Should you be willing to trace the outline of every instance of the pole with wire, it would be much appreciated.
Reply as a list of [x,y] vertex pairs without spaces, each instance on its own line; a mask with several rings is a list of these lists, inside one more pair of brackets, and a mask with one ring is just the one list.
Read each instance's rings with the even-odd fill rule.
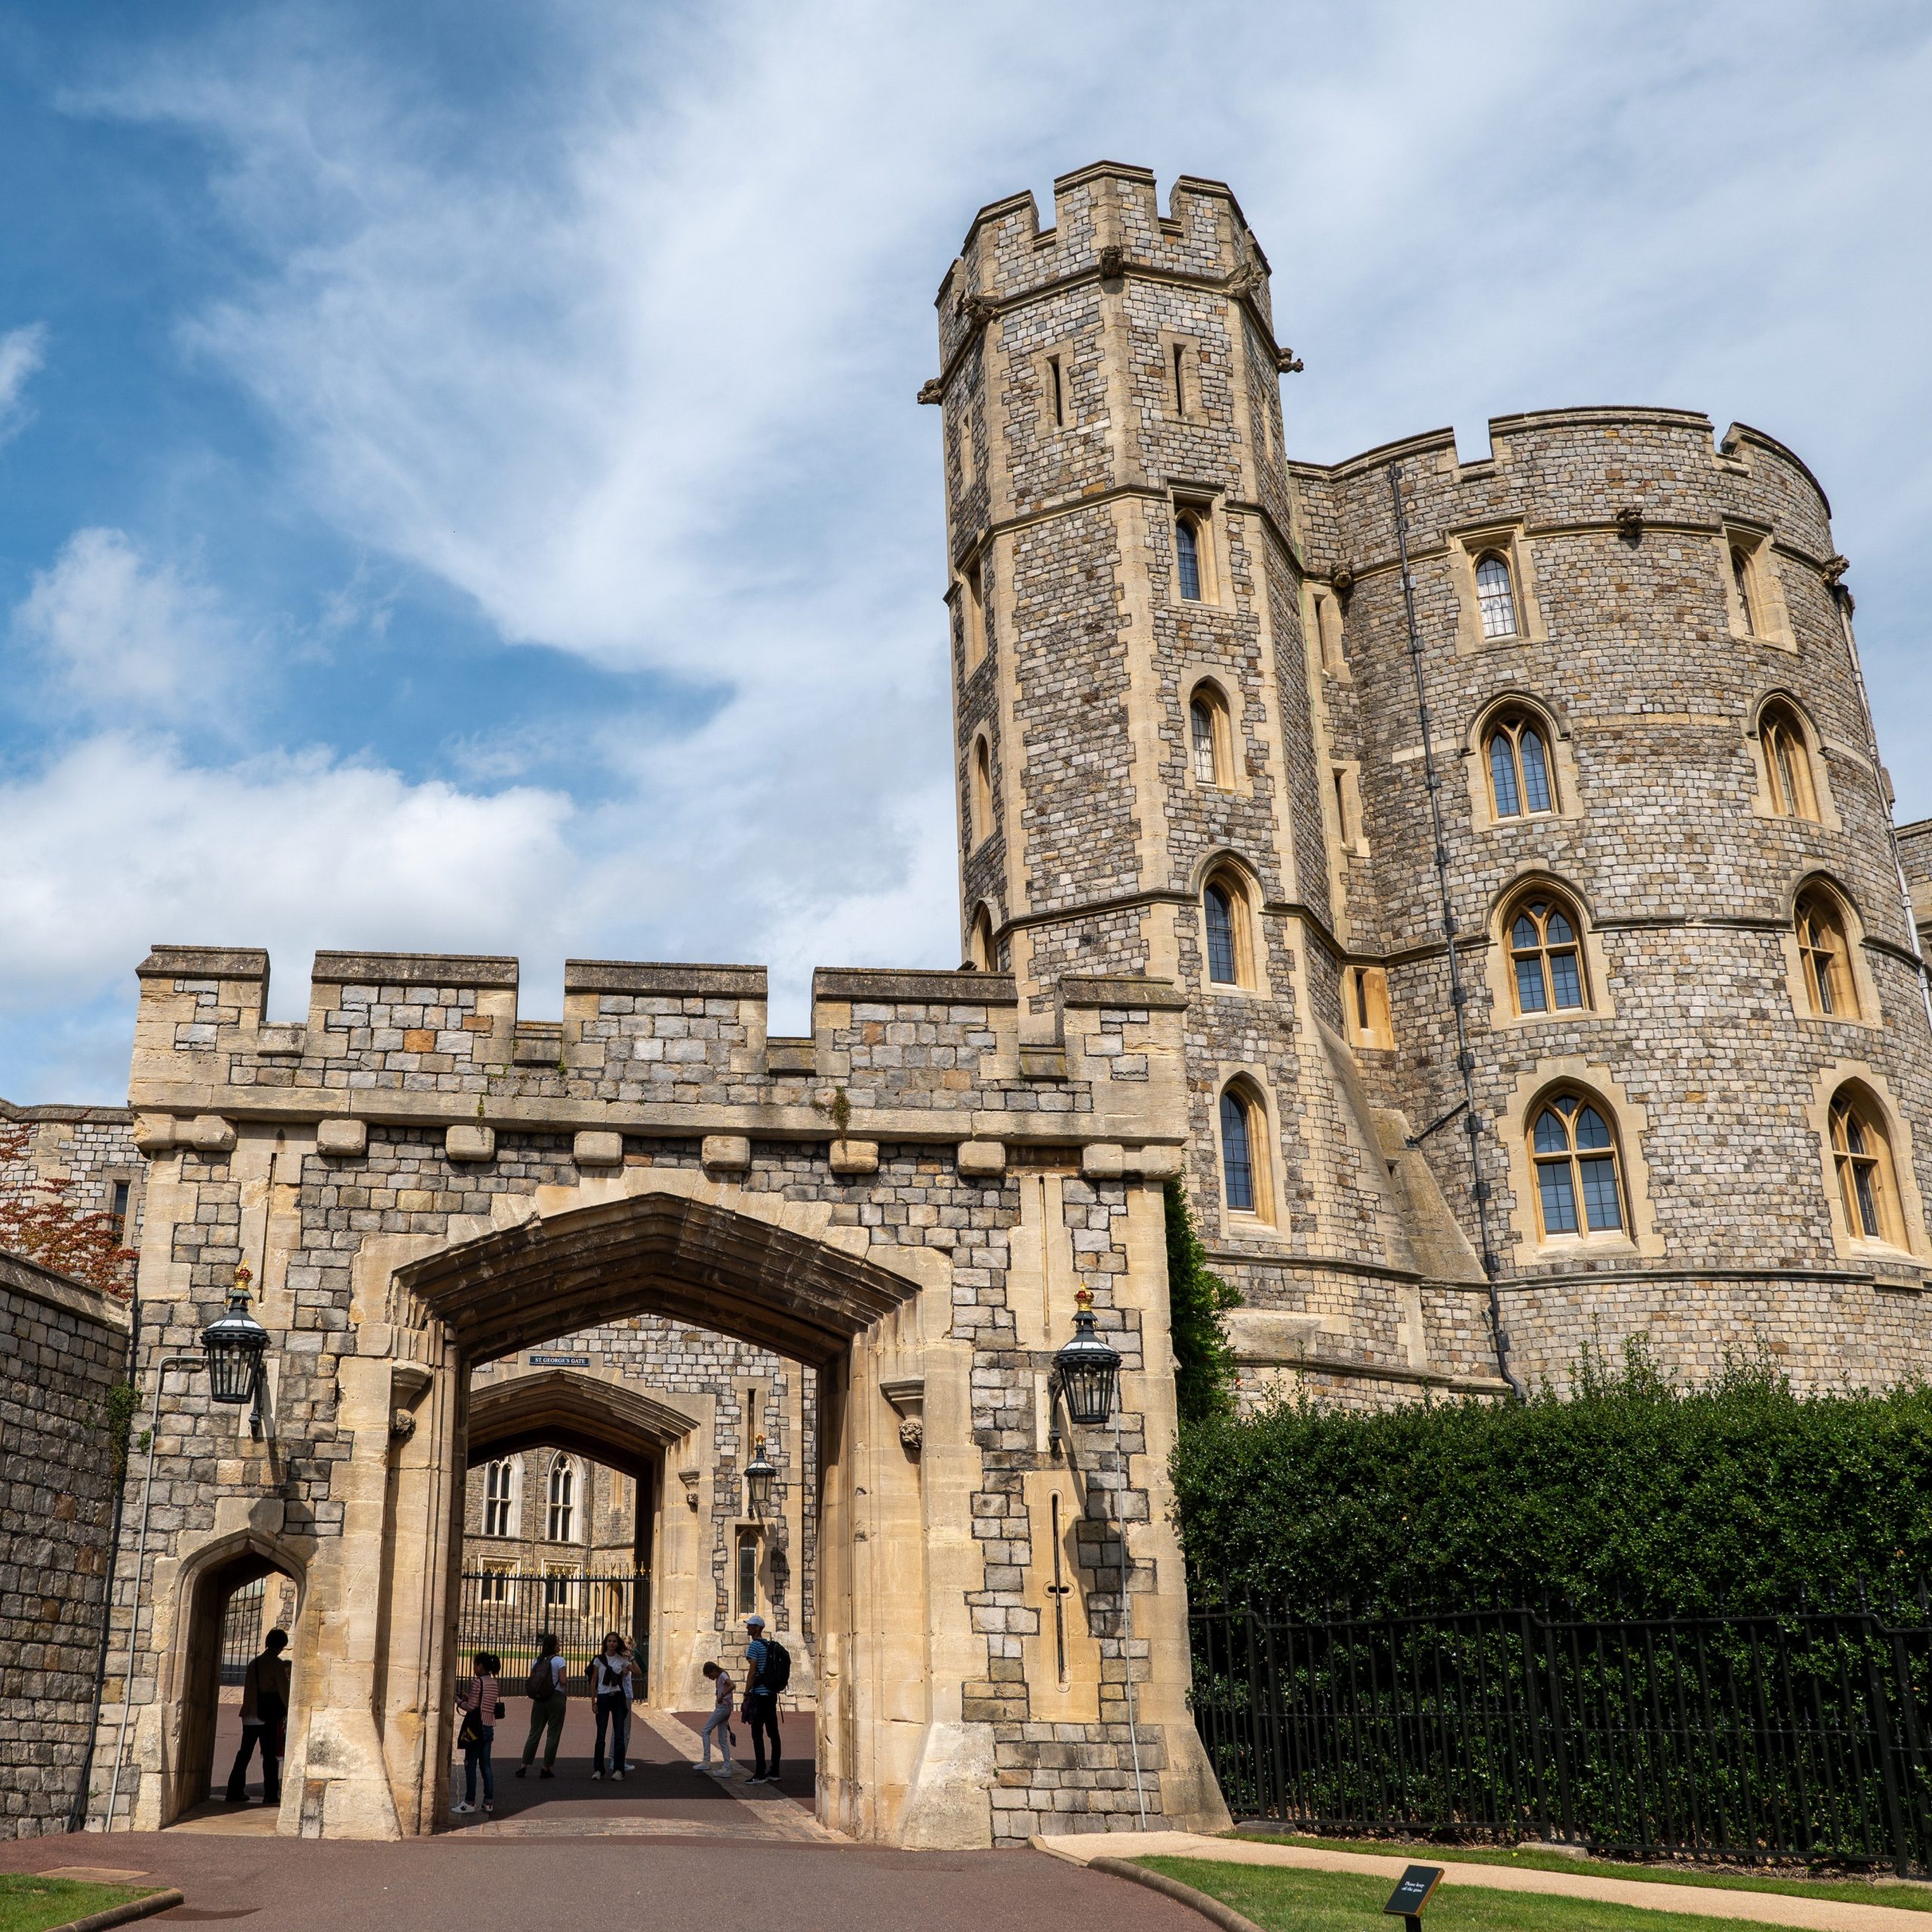
[[1527,1392],[1509,1364],[1509,1339],[1503,1323],[1497,1281],[1499,1263],[1492,1241],[1488,1211],[1490,1186],[1483,1173],[1479,1140],[1483,1129],[1473,1082],[1474,1057],[1469,1045],[1466,1009],[1467,994],[1463,979],[1441,799],[1441,779],[1436,768],[1423,664],[1423,648],[1417,614],[1414,582],[1407,547],[1406,516],[1400,463],[1391,463],[1389,473],[1409,652],[1415,691],[1444,940],[1445,946],[1462,1098],[1457,1106],[1407,1143],[1414,1148],[1460,1112],[1463,1116],[1478,1221],[1481,1264],[1487,1291],[1488,1315],[1499,1373],[1518,1401],[1527,1401]]

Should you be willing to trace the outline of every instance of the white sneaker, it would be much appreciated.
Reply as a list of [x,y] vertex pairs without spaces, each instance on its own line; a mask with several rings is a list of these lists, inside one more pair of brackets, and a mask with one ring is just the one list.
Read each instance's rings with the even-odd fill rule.
[[708,1771],[712,1768],[708,1761],[691,1761],[689,1767],[696,1771]]
[[475,1807],[469,1802],[459,1802],[453,1807],[455,1814],[466,1814],[473,1812]]
[[594,1769],[589,1775],[592,1781],[600,1781],[602,1778],[604,1774],[601,1770]]
[[728,1764],[710,1769],[710,1774],[715,1777],[730,1779],[734,1774],[732,1767]]

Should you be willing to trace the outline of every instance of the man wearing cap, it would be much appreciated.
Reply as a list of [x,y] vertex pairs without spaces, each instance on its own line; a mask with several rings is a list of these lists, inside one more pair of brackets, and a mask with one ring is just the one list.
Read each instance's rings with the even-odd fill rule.
[[[781,1767],[781,1746],[777,1718],[777,1700],[767,1680],[768,1647],[764,1638],[764,1619],[755,1613],[745,1619],[747,1638],[747,1687],[742,1709],[743,1716],[750,1730],[754,1753],[753,1773],[748,1783],[777,1783]],[[765,1749],[767,1734],[770,1738],[771,1753],[768,1769]]]

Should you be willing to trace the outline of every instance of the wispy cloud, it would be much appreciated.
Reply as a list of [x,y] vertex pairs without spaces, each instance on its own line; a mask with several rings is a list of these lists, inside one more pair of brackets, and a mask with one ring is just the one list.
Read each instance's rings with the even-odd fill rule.
[[238,641],[235,626],[216,590],[166,561],[148,562],[124,531],[91,528],[75,533],[49,569],[36,575],[29,593],[13,614],[16,633],[41,657],[68,706],[97,718],[166,721],[194,707],[208,723],[224,719]]
[[46,331],[44,324],[35,323],[0,333],[0,444],[7,441],[20,426],[27,412],[24,397],[29,380],[43,366]]
[[[1846,14],[1788,4],[1518,9],[1506,33],[1479,32],[1464,11],[1358,3],[1174,10],[1150,0],[1048,8],[985,0],[970,36],[944,11],[844,0],[789,13],[739,0],[702,10],[561,0],[537,10],[484,7],[501,71],[396,54],[383,15],[347,3],[248,10],[205,35],[137,51],[75,108],[194,136],[238,278],[181,318],[185,345],[249,398],[274,441],[263,493],[276,516],[318,518],[378,566],[340,591],[290,592],[331,639],[390,610],[389,581],[432,582],[497,635],[654,679],[658,702],[459,734],[424,722],[451,780],[437,795],[342,761],[202,771],[174,752],[142,752],[203,869],[177,878],[168,930],[228,934],[263,888],[220,860],[215,831],[238,808],[290,838],[299,811],[349,831],[349,868],[299,863],[302,942],[512,946],[539,986],[565,950],[769,959],[794,1001],[813,959],[949,963],[958,956],[936,422],[910,400],[934,359],[930,297],[977,204],[1104,155],[1229,179],[1271,256],[1281,329],[1309,363],[1287,390],[1292,445],[1324,460],[1447,420],[1478,443],[1489,414],[1574,401],[1666,401],[1752,420],[1798,445],[1832,487],[1909,810],[1931,808],[1932,745],[1907,619],[1932,592],[1917,533],[1932,512],[1932,367],[1923,358],[1932,22],[1902,0]],[[43,638],[91,582],[190,609],[198,580],[130,543],[50,569]],[[447,896],[380,884],[410,878],[399,850],[376,858],[347,801],[378,800],[398,838],[432,822],[463,828]],[[533,857],[465,897],[493,840]],[[93,986],[132,940],[91,922]],[[15,801],[38,812],[72,782],[54,766]],[[100,617],[75,634],[111,652],[136,629]]]

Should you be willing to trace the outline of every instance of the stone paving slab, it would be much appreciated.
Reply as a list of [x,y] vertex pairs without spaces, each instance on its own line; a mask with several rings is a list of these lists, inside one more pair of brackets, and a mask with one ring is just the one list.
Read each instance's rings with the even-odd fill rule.
[[[1881,1906],[1791,1896],[1450,1862],[1441,1884],[1589,1899],[1651,1910],[1808,1928],[1810,1932],[1926,1932],[1927,1914]],[[1426,1854],[1386,1856],[1269,1844],[1177,1832],[1099,1833],[1033,1838],[1035,1848],[1081,1866],[1098,1858],[1180,1857],[1236,1864],[1283,1866],[1312,1870],[1357,1872],[1386,1878],[1392,1886],[1407,1864],[1428,1862]]]

